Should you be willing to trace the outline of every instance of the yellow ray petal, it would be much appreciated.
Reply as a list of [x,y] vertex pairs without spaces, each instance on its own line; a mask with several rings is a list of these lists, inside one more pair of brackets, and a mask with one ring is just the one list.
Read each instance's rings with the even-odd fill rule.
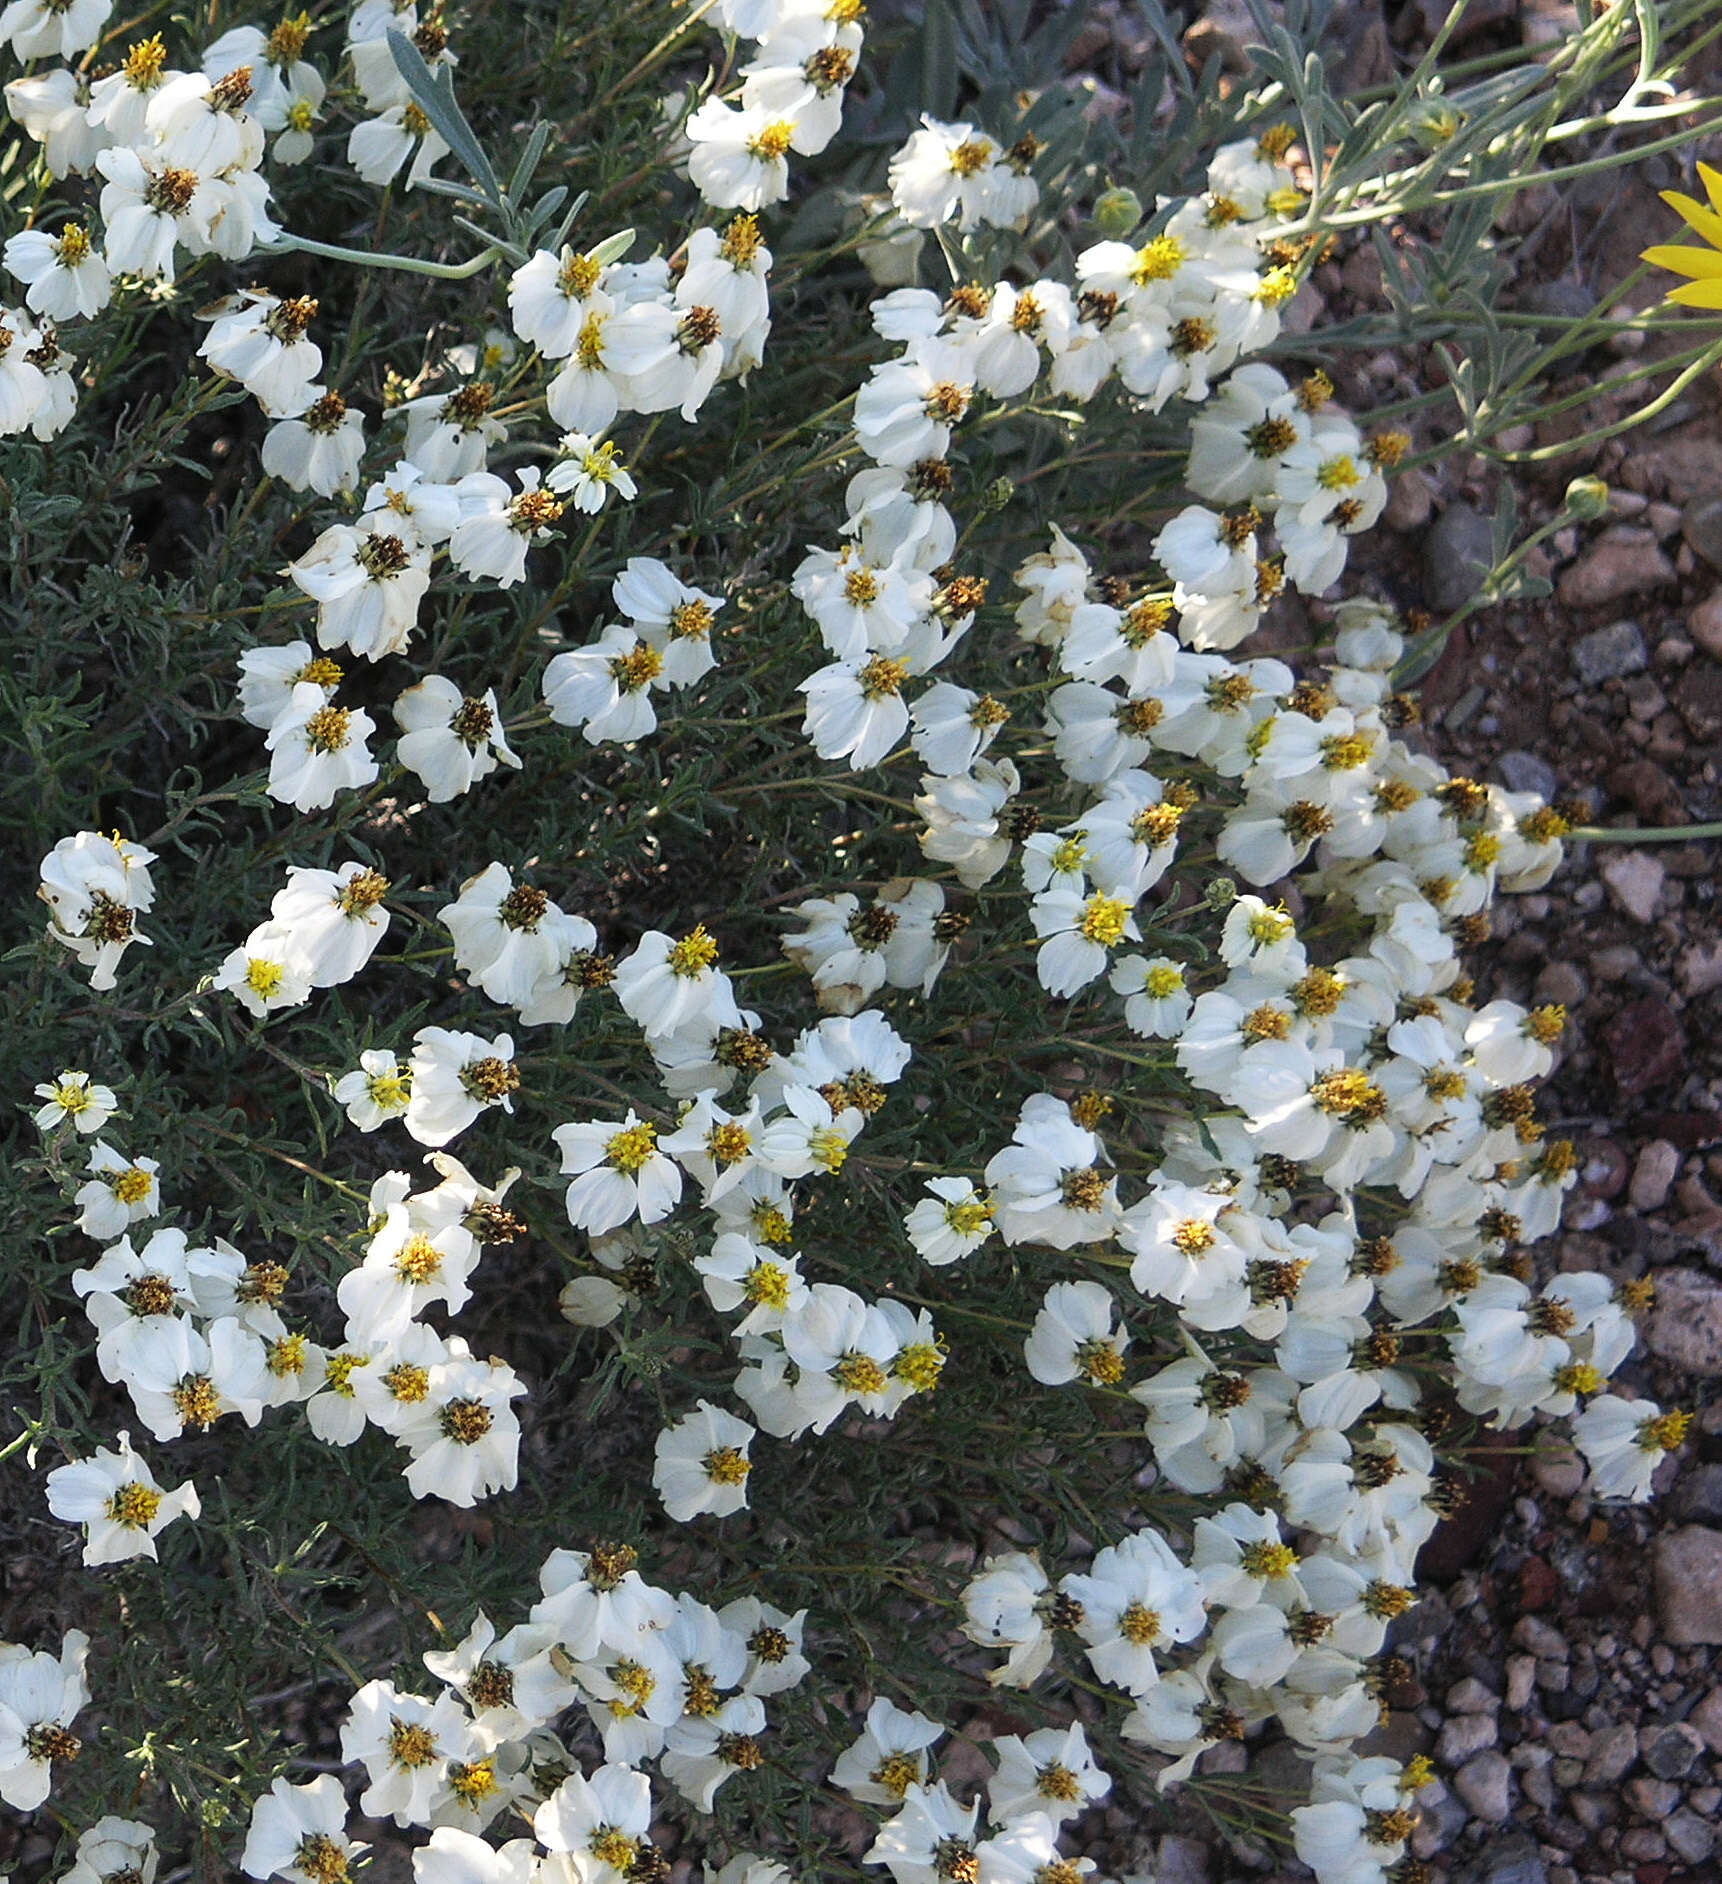
[[1664,201],[1676,210],[1702,240],[1722,250],[1722,216],[1705,208],[1694,199],[1679,192],[1661,192]]
[[1680,245],[1660,245],[1644,251],[1640,259],[1654,266],[1692,277],[1707,277],[1722,274],[1722,255],[1712,250]]
[[1693,307],[1722,310],[1722,277],[1700,281],[1695,281],[1683,284],[1670,290],[1667,297],[1670,301]]
[[1698,162],[1697,169],[1713,208],[1722,213],[1722,173],[1702,162]]

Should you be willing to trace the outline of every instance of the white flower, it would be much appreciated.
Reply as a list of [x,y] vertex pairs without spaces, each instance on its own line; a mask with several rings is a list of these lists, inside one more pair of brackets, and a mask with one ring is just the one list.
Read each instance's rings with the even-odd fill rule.
[[939,1177],[928,1180],[926,1188],[933,1194],[915,1205],[904,1220],[905,1233],[922,1258],[932,1266],[945,1266],[966,1258],[996,1232],[991,1206],[968,1178]]
[[566,1208],[572,1226],[597,1236],[637,1217],[643,1223],[657,1222],[673,1210],[681,1195],[682,1177],[677,1165],[656,1146],[657,1127],[649,1121],[641,1121],[631,1108],[622,1122],[565,1123],[550,1134],[562,1153],[562,1173],[575,1177],[566,1194]]
[[305,593],[318,602],[317,636],[321,648],[344,646],[372,661],[404,650],[416,626],[420,604],[429,585],[431,552],[405,521],[387,512],[361,518],[360,528],[338,523],[327,528],[306,552],[283,571]]
[[0,38],[9,41],[13,51],[21,61],[47,56],[70,61],[96,44],[112,9],[112,0],[10,0],[0,15]]
[[482,1362],[452,1351],[449,1359],[432,1366],[426,1397],[406,1407],[394,1431],[397,1440],[413,1457],[405,1476],[414,1497],[438,1496],[463,1509],[497,1491],[513,1489],[517,1481],[519,1422],[508,1402],[527,1390],[511,1369],[498,1361]]
[[311,960],[311,986],[321,989],[338,985],[360,973],[388,931],[391,918],[382,901],[390,887],[389,880],[372,867],[351,860],[335,870],[288,866],[286,885],[272,897],[271,915],[275,923],[289,932]]
[[565,507],[551,491],[540,488],[538,468],[526,466],[517,473],[522,489],[512,494],[505,480],[483,470],[463,476],[456,485],[462,516],[449,538],[448,549],[452,565],[471,580],[486,576],[504,589],[525,578],[527,551],[532,542],[544,540]]
[[55,1517],[87,1527],[82,1557],[85,1567],[101,1566],[140,1556],[157,1559],[155,1539],[164,1528],[178,1517],[198,1518],[201,1505],[194,1485],[188,1481],[173,1491],[163,1491],[146,1462],[132,1452],[127,1433],[118,1433],[118,1451],[101,1448],[88,1458],[50,1471],[45,1482],[49,1510]]
[[146,1824],[107,1814],[79,1835],[75,1862],[63,1877],[60,1884],[119,1884],[122,1879],[137,1879],[139,1884],[153,1884],[159,1863],[154,1830]]
[[476,1034],[429,1027],[416,1031],[410,1065],[410,1096],[404,1119],[409,1134],[422,1144],[440,1148],[470,1126],[484,1110],[496,1105],[511,1113],[520,1081],[513,1059],[513,1040],[506,1034],[488,1040]]
[[1078,1815],[1111,1791],[1111,1778],[1095,1764],[1080,1721],[1065,1728],[1048,1728],[1022,1737],[1004,1734],[993,1741],[999,1768],[987,1788],[989,1818],[996,1824],[1005,1825],[1028,1814],[1043,1814],[1057,1824]]
[[571,1876],[580,1884],[626,1884],[632,1866],[648,1844],[653,1812],[648,1776],[625,1765],[603,1765],[588,1778],[576,1770],[537,1809],[532,1822],[537,1839],[553,1854],[565,1854]]
[[272,755],[268,783],[269,795],[304,812],[328,809],[341,790],[357,790],[376,781],[380,769],[364,744],[376,726],[366,711],[332,705],[323,687],[309,682],[295,685],[288,710],[270,728],[264,744]]
[[374,1679],[354,1694],[339,1736],[343,1760],[364,1763],[370,1782],[360,1801],[360,1810],[371,1818],[391,1814],[398,1826],[424,1825],[444,1790],[450,1760],[471,1761],[483,1756],[460,1702],[445,1692],[433,1702],[397,1690],[391,1682]]
[[647,643],[659,649],[664,656],[662,674],[664,685],[683,686],[699,680],[717,664],[710,642],[717,613],[725,606],[723,598],[682,583],[664,563],[652,558],[633,557],[614,580],[611,592],[616,608],[626,616]]
[[798,126],[792,118],[760,108],[736,109],[713,95],[690,116],[683,130],[691,145],[688,160],[688,176],[708,204],[753,212],[782,200],[788,195],[787,151],[797,146]]
[[312,385],[322,364],[322,351],[305,333],[318,308],[317,300],[307,297],[284,300],[257,290],[249,290],[219,303],[203,317],[213,316],[212,326],[197,351],[217,373],[235,379],[257,398],[266,416],[273,418],[295,417],[306,410],[314,397]]
[[287,927],[272,921],[253,930],[244,943],[225,958],[213,981],[213,987],[232,994],[249,1012],[258,1018],[305,1002],[311,993],[313,966],[310,958]]
[[34,1120],[40,1131],[49,1132],[68,1120],[82,1136],[100,1131],[117,1110],[118,1100],[112,1089],[93,1082],[90,1075],[78,1070],[66,1069],[51,1083],[38,1083],[33,1090],[35,1096],[47,1102],[34,1113]]
[[1153,1651],[1194,1639],[1207,1627],[1200,1580],[1178,1560],[1164,1541],[1153,1531],[1140,1531],[1096,1554],[1090,1574],[1065,1576],[1059,1589],[1082,1606],[1082,1619],[1076,1628],[1088,1646],[1088,1658],[1101,1680],[1118,1684],[1134,1695],[1144,1692],[1160,1678]]
[[106,306],[111,296],[111,279],[106,261],[92,246],[87,228],[77,223],[66,223],[55,236],[41,230],[24,230],[6,240],[3,252],[4,266],[20,281],[27,284],[26,304],[33,312],[56,321],[92,316]]
[[747,1506],[746,1487],[750,1464],[746,1453],[756,1428],[702,1399],[695,1412],[658,1434],[652,1483],[671,1519],[686,1523],[698,1515],[726,1516]]
[[617,964],[613,985],[620,1004],[651,1041],[704,1026],[733,1027],[743,1024],[727,978],[717,966],[718,947],[702,925],[698,925],[679,940],[657,930],[647,930],[634,950]]
[[94,165],[107,180],[100,197],[105,263],[113,273],[174,281],[176,243],[191,246],[206,239],[222,203],[213,185],[190,166],[168,164],[155,152],[147,161],[129,146],[113,145],[95,152]]
[[365,120],[356,125],[348,137],[347,160],[362,180],[378,188],[391,182],[411,154],[412,158],[404,185],[409,190],[424,182],[449,148],[418,105],[412,101],[391,106],[374,119]]
[[93,1239],[104,1242],[122,1236],[131,1224],[160,1212],[161,1202],[156,1176],[158,1163],[146,1157],[131,1162],[100,1138],[91,1147],[88,1169],[95,1175],[76,1191],[74,1201],[79,1205],[78,1228]]
[[594,745],[610,740],[626,743],[643,737],[656,729],[657,721],[651,689],[665,687],[663,654],[630,626],[618,624],[607,626],[592,646],[555,655],[544,670],[542,689],[553,722],[582,728],[585,740]]
[[90,1639],[75,1629],[66,1633],[59,1657],[9,1644],[0,1658],[0,1800],[21,1812],[32,1811],[47,1799],[51,1786],[51,1761],[57,1757],[76,1757],[79,1744],[69,1725],[89,1701],[84,1669]]
[[832,1783],[863,1804],[887,1806],[900,1803],[911,1786],[925,1785],[931,1773],[926,1752],[948,1729],[921,1713],[902,1710],[887,1699],[879,1697],[868,1707],[863,1734],[838,1757],[831,1774]]
[[631,501],[639,490],[614,444],[582,431],[569,431],[559,440],[560,455],[544,479],[547,488],[566,497],[580,514],[595,515],[602,509],[612,491],[623,501]]
[[822,759],[848,758],[850,770],[860,771],[880,762],[909,729],[909,712],[901,697],[901,685],[911,669],[907,659],[876,655],[866,660],[840,661],[817,671],[797,687],[808,699],[802,729]]
[[135,941],[150,942],[135,928],[135,915],[152,907],[154,893],[148,867],[155,855],[127,840],[82,832],[59,841],[42,863],[38,895],[50,909],[50,936],[74,952],[81,965],[92,969],[91,988],[102,992],[115,987],[117,965],[126,947]]
[[966,232],[986,222],[1001,227],[1018,220],[1008,189],[1001,186],[998,146],[967,123],[943,123],[925,115],[919,128],[891,159],[888,174],[893,201],[901,219],[911,227],[931,229],[956,217],[958,230]]
[[1572,1422],[1573,1437],[1591,1469],[1590,1489],[1594,1496],[1642,1501],[1651,1495],[1654,1473],[1665,1457],[1683,1442],[1691,1415],[1679,1412],[1664,1414],[1649,1401],[1627,1401],[1609,1393],[1594,1398]]
[[1050,1095],[1036,1094],[1026,1101],[1019,1116],[1013,1144],[992,1157],[984,1171],[999,1229],[1008,1242],[1044,1242],[1058,1249],[1108,1239],[1122,1221],[1115,1180],[1103,1177],[1098,1167],[1105,1155],[1096,1134],[1072,1121],[1067,1105]]
[[[4,88],[7,111],[43,149],[43,161],[51,176],[85,175],[93,168],[96,155],[113,141],[112,133],[91,117],[93,90],[85,75],[62,67],[9,81]],[[123,82],[123,73],[113,77]]]
[[1054,1599],[1048,1579],[1037,1558],[1019,1551],[985,1558],[979,1573],[966,1584],[962,1596],[964,1635],[984,1647],[1006,1646],[1011,1650],[1006,1662],[988,1671],[989,1684],[1028,1687],[1046,1670],[1055,1645],[1046,1617]]
[[516,886],[505,866],[496,861],[462,884],[458,899],[438,910],[437,916],[454,938],[456,966],[495,1002],[528,1007],[545,984],[560,982],[565,964],[589,938],[589,926],[565,913],[539,889],[525,884]]
[[1122,940],[1141,940],[1128,901],[1098,893],[1087,895],[1059,887],[1048,887],[1033,900],[1030,912],[1036,934],[1044,939],[1037,953],[1037,976],[1041,986],[1056,998],[1069,998],[1106,971],[1109,949]]
[[1062,1385],[1081,1378],[1096,1386],[1114,1386],[1124,1377],[1123,1354],[1130,1340],[1127,1328],[1112,1326],[1116,1304],[1108,1289],[1097,1283],[1083,1281],[1055,1284],[1047,1291],[1023,1350],[1032,1377],[1046,1385]]
[[284,1778],[276,1778],[269,1792],[254,1803],[240,1867],[247,1876],[258,1879],[280,1877],[298,1884],[339,1884],[346,1876],[349,1862],[368,1847],[346,1837],[348,1807],[341,1783],[333,1774],[324,1774],[307,1784],[296,1786]]
[[278,420],[267,432],[260,452],[261,469],[297,490],[311,490],[326,498],[355,488],[365,448],[363,412],[348,405],[338,392],[313,385],[307,389],[311,397],[302,414]]

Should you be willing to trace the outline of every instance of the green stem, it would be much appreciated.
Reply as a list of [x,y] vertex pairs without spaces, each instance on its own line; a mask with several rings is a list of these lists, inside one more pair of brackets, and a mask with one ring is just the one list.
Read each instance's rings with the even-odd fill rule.
[[486,269],[503,252],[493,245],[463,263],[438,263],[388,252],[367,252],[326,243],[285,232],[266,252],[298,251],[367,268],[387,268],[449,280],[469,279]]
[[1629,844],[1671,843],[1722,838],[1722,821],[1678,827],[1632,827],[1620,828],[1587,826],[1574,828],[1569,834],[1568,841],[1573,842]]

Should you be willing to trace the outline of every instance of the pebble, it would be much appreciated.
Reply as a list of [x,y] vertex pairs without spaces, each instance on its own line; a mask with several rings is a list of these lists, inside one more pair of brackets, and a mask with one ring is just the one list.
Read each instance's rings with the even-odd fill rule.
[[1580,681],[1586,686],[1594,687],[1609,679],[1621,679],[1641,671],[1648,665],[1648,655],[1639,625],[1635,621],[1623,620],[1581,637],[1569,650],[1571,664]]
[[1573,1446],[1565,1442],[1547,1443],[1533,1458],[1532,1474],[1539,1488],[1555,1497],[1570,1498],[1580,1491],[1586,1476],[1586,1468],[1581,1457]]
[[1722,1754],[1722,1689],[1714,1689],[1703,1697],[1687,1716],[1687,1723],[1697,1731],[1709,1751],[1713,1754]]
[[1680,534],[1686,539],[1687,545],[1715,569],[1722,569],[1722,497],[1696,497],[1680,512]]
[[[1687,625],[1693,641],[1715,659],[1722,660],[1722,587],[1693,609],[1687,617]],[[1722,511],[1722,498],[1716,504]]]
[[1446,1705],[1450,1714],[1475,1714],[1495,1711],[1500,1705],[1499,1696],[1477,1678],[1468,1676],[1449,1689],[1446,1696]]
[[1563,606],[1580,608],[1601,607],[1638,593],[1675,581],[1675,568],[1660,546],[1655,530],[1622,524],[1606,528],[1590,549],[1561,575],[1556,591]]
[[1156,1877],[1164,1884],[1206,1884],[1210,1867],[1210,1849],[1206,1842],[1195,1838],[1176,1834],[1167,1834],[1160,1839],[1156,1856]]
[[1506,1705],[1509,1710],[1522,1711],[1530,1704],[1534,1691],[1536,1664],[1535,1659],[1527,1655],[1508,1656],[1505,1666],[1506,1682]]
[[1667,1845],[1661,1834],[1644,1827],[1635,1827],[1620,1838],[1619,1851],[1622,1856],[1635,1862],[1651,1862],[1661,1859],[1666,1855]]
[[1588,1757],[1591,1743],[1590,1732],[1576,1721],[1563,1721],[1552,1724],[1546,1735],[1546,1743],[1556,1755],[1581,1761]]
[[1656,903],[1668,874],[1661,859],[1647,850],[1627,849],[1607,852],[1597,869],[1617,907],[1636,922],[1652,922],[1656,915]]
[[1621,1097],[1634,1098],[1680,1077],[1686,1069],[1686,1046],[1683,1026],[1666,1000],[1646,995],[1622,1008],[1603,1031],[1612,1073]]
[[1628,1804],[1643,1817],[1658,1823],[1679,1805],[1681,1798],[1680,1788],[1671,1782],[1646,1775],[1641,1775],[1627,1782],[1624,1791]]
[[1588,991],[1588,982],[1582,970],[1571,962],[1557,961],[1544,966],[1537,979],[1534,998],[1538,1004],[1557,1004],[1572,1010],[1581,1003]]
[[1584,1784],[1588,1786],[1613,1785],[1621,1779],[1638,1760],[1637,1731],[1632,1726],[1618,1725],[1604,1730],[1592,1737],[1584,1774]]
[[1662,1823],[1662,1832],[1671,1850],[1690,1866],[1709,1860],[1715,1848],[1715,1834],[1712,1828],[1690,1810],[1682,1808]]
[[1704,1740],[1697,1730],[1684,1721],[1658,1730],[1644,1754],[1646,1766],[1661,1781],[1671,1781],[1685,1778],[1704,1750]]
[[1439,616],[1453,612],[1473,596],[1493,566],[1493,520],[1466,503],[1455,502],[1442,511],[1426,534],[1423,544],[1424,591],[1430,606]]
[[1676,975],[1682,992],[1692,999],[1722,986],[1722,941],[1694,941],[1683,950],[1677,962]]
[[1509,1817],[1512,1805],[1513,1771],[1506,1757],[1496,1749],[1477,1752],[1454,1776],[1453,1789],[1469,1809],[1473,1817],[1489,1824],[1503,1824]]
[[1394,477],[1382,520],[1388,528],[1403,533],[1410,533],[1425,527],[1433,511],[1433,490],[1429,480],[1422,470],[1415,467]]
[[[1540,1659],[1565,1660],[1570,1652],[1564,1636],[1553,1626],[1534,1613],[1519,1617],[1512,1631],[1512,1639],[1514,1643]],[[1722,1691],[1717,1698],[1722,1705]]]
[[1707,1377],[1722,1376],[1722,1283],[1700,1271],[1673,1267],[1658,1274],[1656,1304],[1644,1329],[1644,1341],[1652,1353],[1691,1374]]
[[1665,1139],[1652,1139],[1643,1146],[1635,1164],[1628,1192],[1629,1199],[1635,1209],[1646,1212],[1658,1209],[1666,1201],[1681,1164],[1681,1155],[1675,1146]]
[[1435,1757],[1442,1766],[1451,1769],[1461,1767],[1470,1757],[1496,1744],[1497,1730],[1493,1714],[1475,1713],[1455,1714],[1443,1723],[1435,1750]]
[[1546,800],[1552,800],[1558,792],[1558,778],[1553,766],[1538,754],[1520,750],[1511,750],[1499,754],[1496,766],[1502,780],[1509,790],[1516,792],[1534,791]]
[[1653,1544],[1654,1583],[1660,1632],[1666,1642],[1679,1646],[1722,1643],[1722,1531],[1696,1525],[1685,1525],[1658,1535]]

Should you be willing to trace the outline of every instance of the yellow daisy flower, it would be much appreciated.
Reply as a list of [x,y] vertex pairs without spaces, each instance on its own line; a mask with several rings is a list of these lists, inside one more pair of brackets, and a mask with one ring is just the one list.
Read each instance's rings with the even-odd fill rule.
[[1700,162],[1697,167],[1709,198],[1708,207],[1681,192],[1663,191],[1662,197],[1709,247],[1703,248],[1685,245],[1658,245],[1643,252],[1642,260],[1692,279],[1668,292],[1671,301],[1701,308],[1722,309],[1722,173]]

